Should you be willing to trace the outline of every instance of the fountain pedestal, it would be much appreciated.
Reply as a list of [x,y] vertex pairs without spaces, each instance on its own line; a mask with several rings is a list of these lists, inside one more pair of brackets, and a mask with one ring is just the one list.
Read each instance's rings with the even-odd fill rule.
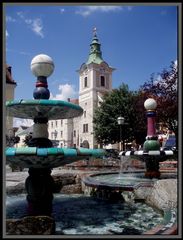
[[49,168],[39,169],[30,168],[28,172],[29,172],[29,175],[25,182],[25,186],[28,196],[27,194],[28,208],[28,214],[31,215],[46,215],[51,216],[52,210],[52,204],[54,188],[54,181],[50,174],[51,174],[51,170]]
[[[147,119],[147,135],[146,140],[144,143],[143,148],[145,152],[153,151],[157,151],[160,150],[160,144],[158,140],[158,138],[156,134],[155,123],[156,110],[157,104],[155,100],[151,98],[148,98],[144,103],[144,107],[146,108],[147,112],[146,111]],[[159,160],[158,162],[155,156],[147,156],[145,157],[146,169],[145,176],[151,178],[158,178],[160,177],[159,164]]]
[[37,78],[36,87],[33,93],[34,100],[22,100],[6,101],[7,113],[9,116],[26,119],[33,119],[34,121],[32,139],[27,143],[28,147],[15,148],[11,147],[6,149],[7,162],[16,164],[23,167],[29,168],[29,176],[26,180],[25,185],[27,191],[28,211],[28,215],[46,215],[50,216],[52,212],[52,204],[54,188],[54,181],[51,176],[51,169],[69,163],[79,160],[91,157],[95,157],[104,155],[104,151],[99,149],[56,148],[53,147],[52,141],[48,139],[48,128],[47,124],[49,120],[66,119],[81,116],[84,110],[78,105],[72,104],[72,103],[59,100],[49,100],[50,93],[48,88],[47,77],[51,75],[54,69],[54,64],[52,60],[48,55],[41,54],[32,59],[31,65],[31,69],[33,73]]

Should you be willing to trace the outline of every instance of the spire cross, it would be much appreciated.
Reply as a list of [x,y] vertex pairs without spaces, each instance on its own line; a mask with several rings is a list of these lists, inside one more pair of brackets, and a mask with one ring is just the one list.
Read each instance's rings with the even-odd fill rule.
[[93,35],[96,36],[97,30],[97,28],[95,26],[93,29]]

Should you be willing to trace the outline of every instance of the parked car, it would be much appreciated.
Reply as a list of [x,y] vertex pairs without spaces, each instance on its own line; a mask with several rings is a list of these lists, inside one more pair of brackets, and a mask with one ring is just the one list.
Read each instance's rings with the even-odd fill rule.
[[170,135],[168,139],[167,139],[165,143],[162,147],[161,150],[175,150],[176,148],[176,139],[174,135]]

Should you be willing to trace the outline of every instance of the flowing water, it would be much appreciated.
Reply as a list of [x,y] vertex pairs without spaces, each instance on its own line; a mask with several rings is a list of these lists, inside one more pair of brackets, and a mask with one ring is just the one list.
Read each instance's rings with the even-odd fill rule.
[[[111,203],[107,201],[103,200],[99,200],[80,194],[55,194],[53,202],[53,216],[56,222],[56,235],[67,234],[65,235],[75,234],[88,235],[93,234],[91,235],[99,234],[103,235],[105,234],[109,235],[113,234],[128,235],[138,235],[158,225],[163,221],[163,217],[161,213],[155,210],[151,207],[145,204],[140,202],[131,204],[126,203]],[[6,203],[6,214],[7,218],[20,218],[27,215],[26,209],[27,205],[26,198],[26,194],[21,194],[17,196],[7,196]]]

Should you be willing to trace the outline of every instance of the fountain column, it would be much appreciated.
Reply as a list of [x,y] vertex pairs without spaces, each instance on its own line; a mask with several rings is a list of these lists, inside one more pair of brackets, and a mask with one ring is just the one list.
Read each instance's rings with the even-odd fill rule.
[[[160,151],[160,144],[158,140],[158,136],[156,134],[155,124],[156,110],[157,105],[156,101],[152,98],[148,98],[144,103],[144,107],[146,108],[147,124],[147,133],[146,140],[144,143],[143,148],[144,152],[156,151]],[[159,161],[155,158],[157,157],[150,154],[148,154],[144,156],[146,164],[146,169],[145,176],[147,177],[154,178],[152,177],[158,178],[160,177],[159,166]]]
[[[51,215],[52,211],[52,203],[53,197],[54,181],[51,175],[51,168],[35,168],[33,167],[28,170],[29,175],[26,180],[25,185],[28,195],[27,194],[28,207],[28,211],[29,215]],[[47,77],[51,75],[54,69],[54,65],[52,60],[48,55],[40,54],[33,58],[31,64],[31,69],[33,73],[37,78],[36,87],[33,93],[34,99],[38,100],[43,99],[47,100],[50,96],[50,94],[47,83]],[[33,133],[33,138],[29,141],[28,146],[33,147],[43,148],[42,152],[47,148],[52,147],[52,142],[48,138],[48,128],[47,124],[48,122],[48,118],[42,117],[40,112],[40,116],[34,118]]]

